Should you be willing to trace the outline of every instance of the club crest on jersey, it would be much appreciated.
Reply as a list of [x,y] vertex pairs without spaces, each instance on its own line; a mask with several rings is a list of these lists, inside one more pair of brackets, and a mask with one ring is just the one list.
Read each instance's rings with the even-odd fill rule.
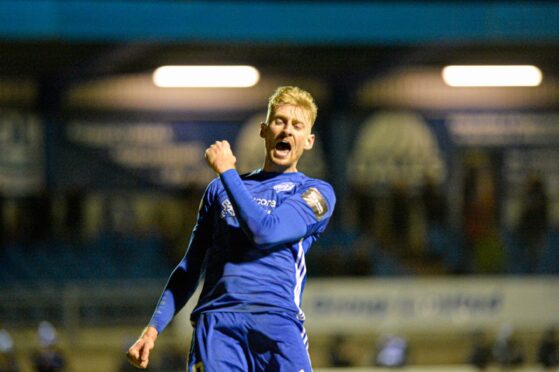
[[291,182],[285,182],[273,186],[273,189],[277,192],[275,193],[290,191],[295,187],[295,184]]
[[229,216],[230,217],[234,217],[236,216],[232,204],[229,199],[225,199],[221,204],[222,205],[222,209],[220,215],[221,218],[223,219]]
[[302,195],[303,200],[305,201],[308,206],[312,209],[314,214],[319,222],[325,216],[328,211],[328,207],[326,202],[324,198],[320,192],[316,188],[312,187],[305,191]]

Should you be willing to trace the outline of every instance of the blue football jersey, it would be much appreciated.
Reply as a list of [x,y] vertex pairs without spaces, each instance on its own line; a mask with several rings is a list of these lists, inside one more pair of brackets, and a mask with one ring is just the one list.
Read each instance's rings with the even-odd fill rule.
[[305,254],[313,243],[325,229],[335,206],[335,195],[331,186],[326,182],[308,177],[299,172],[287,173],[271,173],[260,170],[241,176],[234,170],[228,170],[212,181],[205,191],[186,254],[173,272],[159,301],[150,323],[160,332],[166,327],[173,317],[184,305],[195,290],[201,277],[205,276],[203,289],[192,315],[194,320],[200,313],[216,311],[253,312],[289,312],[305,319],[300,307],[306,278]]

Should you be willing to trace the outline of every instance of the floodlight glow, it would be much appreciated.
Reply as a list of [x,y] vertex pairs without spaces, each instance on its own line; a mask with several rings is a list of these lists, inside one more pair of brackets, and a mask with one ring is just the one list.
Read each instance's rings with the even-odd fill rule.
[[156,69],[153,74],[153,81],[156,86],[166,88],[178,88],[182,87],[201,88],[224,88],[249,87],[253,86],[259,81],[260,75],[257,69],[251,66],[163,66]]
[[539,86],[542,80],[542,74],[540,69],[535,66],[529,65],[505,65],[501,66],[495,65],[472,65],[468,66],[462,65],[446,66],[442,71],[442,77],[446,84],[453,87],[520,87]]

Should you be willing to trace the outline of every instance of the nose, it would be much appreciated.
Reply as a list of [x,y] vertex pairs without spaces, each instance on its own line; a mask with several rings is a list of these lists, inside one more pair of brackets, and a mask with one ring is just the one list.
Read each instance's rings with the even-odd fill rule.
[[287,135],[291,135],[293,130],[293,125],[290,123],[286,123],[283,127],[282,132]]

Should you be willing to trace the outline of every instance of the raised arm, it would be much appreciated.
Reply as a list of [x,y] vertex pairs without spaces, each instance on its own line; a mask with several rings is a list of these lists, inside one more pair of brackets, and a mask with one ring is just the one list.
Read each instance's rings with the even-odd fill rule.
[[335,201],[334,193],[331,187],[325,183],[304,189],[294,195],[271,213],[268,213],[258,205],[244,185],[235,168],[235,159],[227,141],[218,141],[206,151],[206,158],[210,166],[217,172],[232,203],[240,223],[247,234],[253,241],[257,247],[263,248],[297,240],[309,235],[325,225],[322,221],[330,217],[334,207]]
[[323,220],[329,218],[333,209],[335,197],[331,188],[325,185],[305,188],[295,194],[270,213],[268,213],[256,203],[244,185],[236,170],[231,169],[221,174],[220,177],[230,199],[241,224],[258,247],[267,247],[298,240],[315,232],[324,225]]

